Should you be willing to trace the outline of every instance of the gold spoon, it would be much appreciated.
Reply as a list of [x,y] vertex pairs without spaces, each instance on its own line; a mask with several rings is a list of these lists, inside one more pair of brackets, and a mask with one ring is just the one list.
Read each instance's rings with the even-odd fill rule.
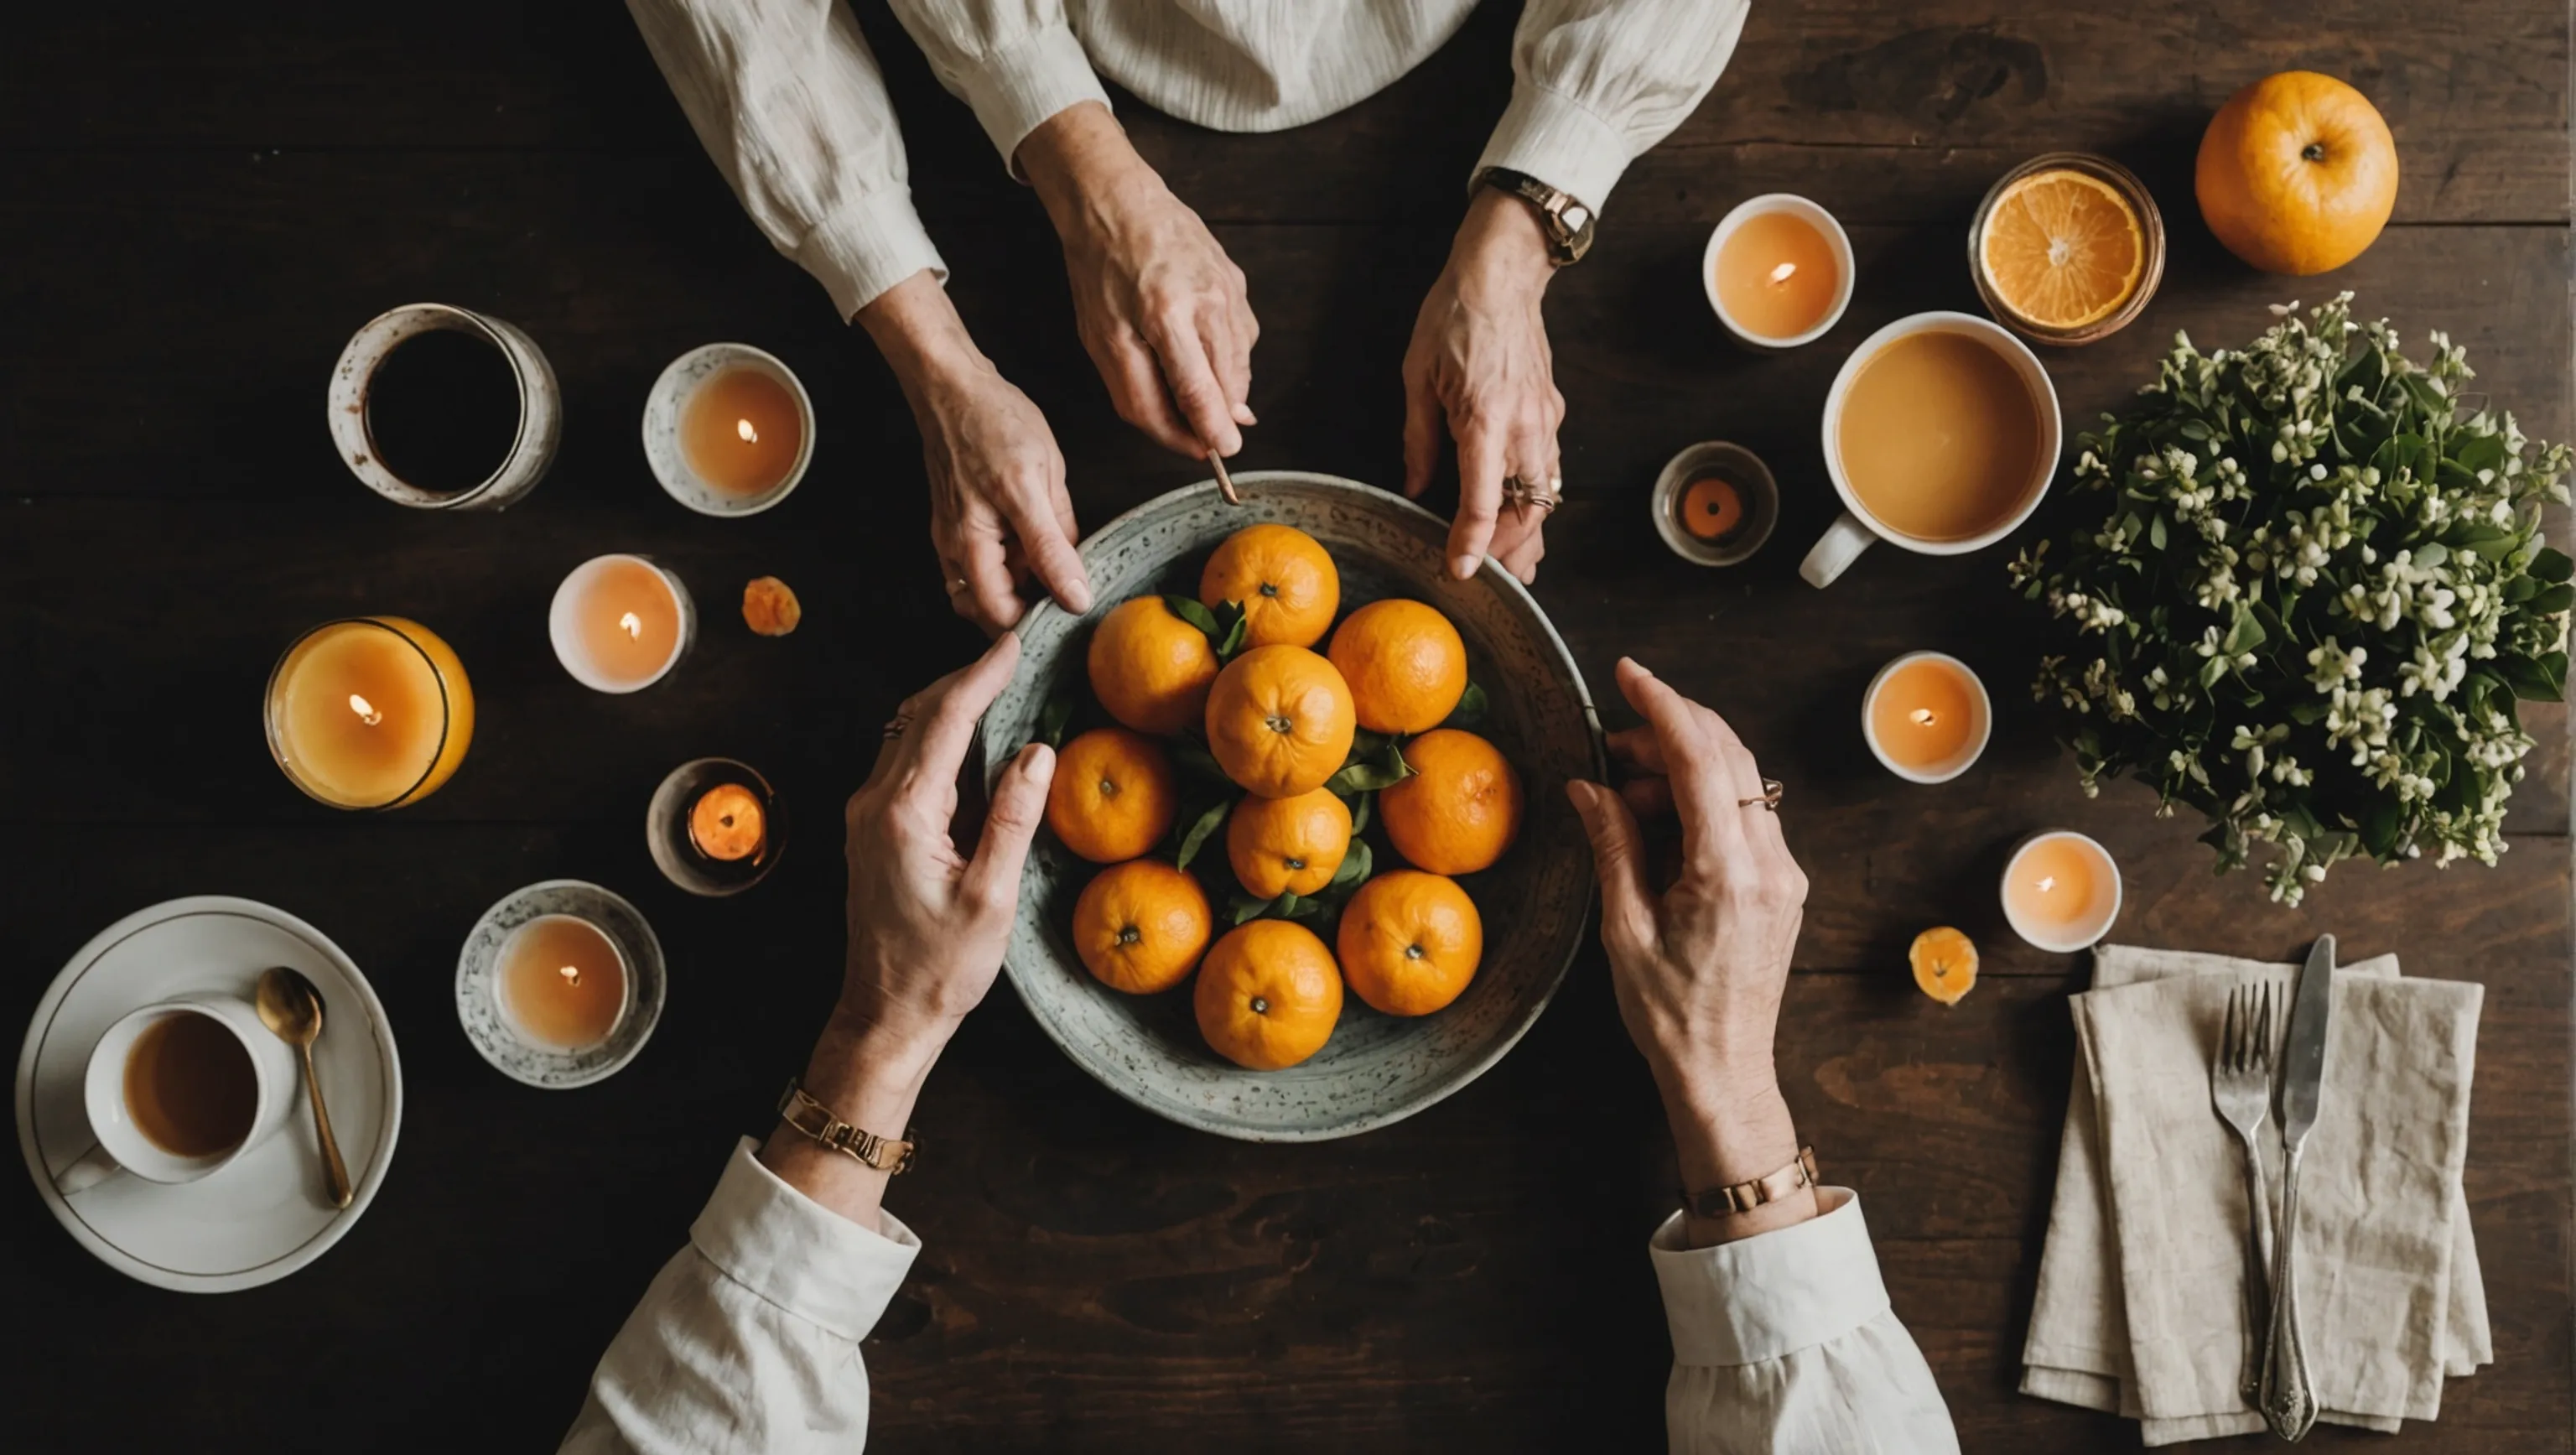
[[314,1065],[312,1047],[323,1030],[324,1006],[319,992],[306,977],[289,967],[274,967],[262,972],[257,985],[257,1007],[261,1020],[272,1032],[301,1051],[305,1082],[326,1167],[329,1194],[335,1207],[345,1209],[350,1206],[354,1192],[332,1130]]

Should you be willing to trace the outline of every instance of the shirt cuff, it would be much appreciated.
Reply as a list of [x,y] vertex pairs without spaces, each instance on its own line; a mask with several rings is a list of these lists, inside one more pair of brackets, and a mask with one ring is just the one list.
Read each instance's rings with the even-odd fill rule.
[[1689,1249],[1682,1245],[1682,1213],[1676,1212],[1650,1238],[1650,1252],[1661,1288],[1677,1366],[1739,1366],[1772,1360],[1839,1338],[1891,1309],[1856,1197],[1847,1189],[1823,1188],[1818,1195],[1829,1210],[1810,1220],[1711,1248]]
[[1476,164],[1472,177],[1494,166],[1526,173],[1588,205],[1597,216],[1632,158],[1626,140],[1616,127],[1570,98],[1525,82],[1516,82],[1510,103]]
[[1028,134],[1060,111],[1084,101],[1110,102],[1081,44],[1067,24],[1060,22],[1040,27],[1007,48],[985,56],[959,78],[965,98],[1013,175],[1020,175],[1015,154]]
[[908,188],[856,196],[827,214],[790,255],[828,290],[844,322],[892,287],[919,272],[929,270],[944,283],[948,270],[913,208]]
[[823,1207],[778,1177],[753,1155],[754,1141],[741,1138],[714,1194],[691,1228],[691,1242],[720,1272],[776,1306],[855,1343],[868,1333],[900,1286],[921,1247],[917,1237],[890,1213],[880,1212],[881,1234]]

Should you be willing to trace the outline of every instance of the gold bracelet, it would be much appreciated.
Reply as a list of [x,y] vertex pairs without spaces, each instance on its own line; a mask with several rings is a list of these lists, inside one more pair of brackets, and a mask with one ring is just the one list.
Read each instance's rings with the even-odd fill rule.
[[1687,1209],[1694,1218],[1711,1219],[1745,1213],[1763,1204],[1783,1199],[1798,1190],[1817,1185],[1818,1175],[1811,1146],[1802,1146],[1793,1162],[1760,1178],[1685,1195]]
[[792,1079],[779,1101],[778,1112],[786,1125],[827,1148],[844,1153],[869,1168],[895,1176],[911,1167],[918,1143],[908,1126],[903,1141],[884,1137],[849,1124],[805,1091],[799,1079]]

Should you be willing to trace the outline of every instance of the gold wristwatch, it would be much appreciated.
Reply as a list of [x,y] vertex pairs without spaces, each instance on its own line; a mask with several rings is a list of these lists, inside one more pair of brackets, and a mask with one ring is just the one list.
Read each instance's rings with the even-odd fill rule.
[[1506,168],[1488,167],[1476,175],[1475,184],[1494,187],[1528,202],[1538,214],[1552,261],[1559,266],[1580,260],[1591,245],[1594,235],[1595,212],[1589,205],[1530,175]]
[[1761,1205],[1785,1198],[1800,1189],[1817,1185],[1818,1175],[1811,1146],[1802,1146],[1793,1162],[1760,1178],[1693,1193],[1686,1193],[1686,1205],[1693,1218],[1715,1219],[1747,1212]]
[[901,1141],[868,1132],[843,1120],[802,1088],[801,1081],[792,1079],[779,1101],[778,1112],[788,1126],[825,1147],[842,1152],[870,1168],[893,1176],[909,1169],[918,1144],[910,1127]]

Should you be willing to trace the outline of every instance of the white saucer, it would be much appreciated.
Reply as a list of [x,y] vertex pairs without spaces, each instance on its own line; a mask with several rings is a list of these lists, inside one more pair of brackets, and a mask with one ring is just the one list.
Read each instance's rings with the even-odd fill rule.
[[[182,1292],[225,1293],[264,1285],[306,1266],[339,1240],[368,1208],[388,1169],[400,1124],[402,1095],[398,1056],[383,1007],[356,965],[326,936],[293,915],[253,901],[218,895],[175,899],[128,915],[82,947],[51,984],[30,1022],[16,1070],[15,1103],[21,1153],[45,1203],[77,1241],[107,1264],[145,1283]],[[325,1030],[313,1051],[355,1196],[345,1212],[327,1202],[313,1123],[301,1107],[283,1130],[216,1174],[190,1184],[166,1186],[119,1174],[66,1199],[53,1178],[93,1144],[81,1092],[86,1063],[97,1037],[122,1013],[174,994],[214,988],[250,998],[258,972],[274,964],[298,969],[314,983],[325,1001]]]
[[[625,1066],[642,1048],[658,1022],[666,992],[665,964],[658,940],[642,913],[621,896],[588,881],[564,879],[538,882],[512,892],[487,910],[471,931],[460,953],[455,988],[459,1019],[470,1043],[487,1062],[513,1079],[541,1089],[569,1089],[599,1082]],[[563,913],[589,921],[615,941],[634,980],[628,1013],[606,1041],[589,1049],[571,1052],[538,1048],[521,1039],[502,1021],[494,980],[500,949],[511,933],[534,918]]]

